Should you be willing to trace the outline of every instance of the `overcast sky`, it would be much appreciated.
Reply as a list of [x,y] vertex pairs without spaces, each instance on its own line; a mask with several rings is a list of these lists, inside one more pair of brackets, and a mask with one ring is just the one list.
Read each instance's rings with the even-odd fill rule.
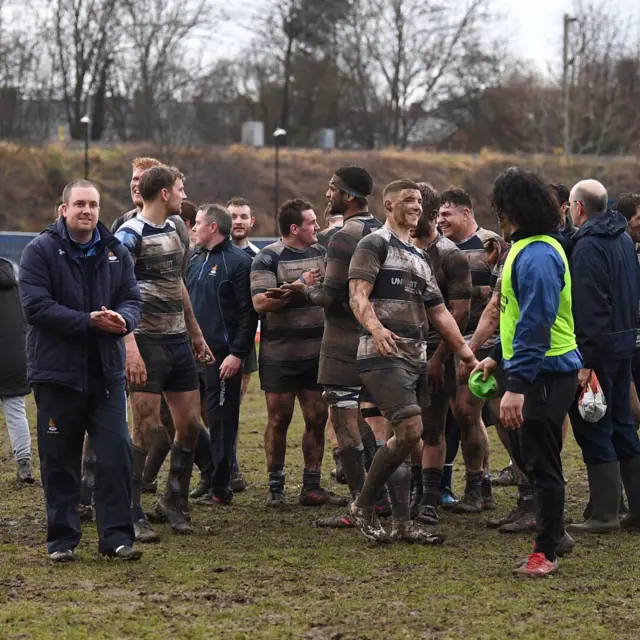
[[[573,0],[492,0],[492,6],[503,18],[501,26],[509,37],[513,50],[519,57],[532,61],[543,72],[547,72],[550,65],[557,69],[561,65],[563,18],[565,12],[570,14],[575,5]],[[249,26],[258,17],[269,0],[226,0],[224,4],[230,14],[242,24]],[[218,55],[228,54],[236,47],[240,48],[249,38],[248,33],[240,25],[225,25],[220,44],[227,50]],[[637,23],[640,19],[640,0],[610,0],[610,4],[618,4],[622,13],[629,16],[629,22]],[[586,3],[590,0],[582,0]]]

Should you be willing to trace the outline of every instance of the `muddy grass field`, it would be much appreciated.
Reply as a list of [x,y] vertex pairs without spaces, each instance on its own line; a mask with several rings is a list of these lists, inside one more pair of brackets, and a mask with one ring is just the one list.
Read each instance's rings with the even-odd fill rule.
[[[556,576],[542,581],[526,581],[510,574],[518,559],[530,552],[531,536],[504,536],[485,528],[486,514],[474,516],[443,515],[441,529],[448,539],[440,548],[400,546],[372,547],[353,531],[330,531],[313,528],[314,519],[330,512],[326,509],[304,509],[296,504],[301,481],[300,418],[297,414],[289,437],[287,489],[290,510],[276,514],[264,508],[266,485],[261,435],[264,419],[263,398],[254,379],[242,413],[239,458],[251,488],[237,496],[232,507],[192,507],[196,536],[178,537],[161,525],[162,543],[144,548],[144,558],[137,564],[115,562],[98,557],[94,524],[83,525],[84,537],[77,551],[79,562],[53,567],[44,551],[45,527],[42,487],[18,487],[5,426],[0,418],[0,638],[304,638],[309,640],[359,638],[632,638],[640,637],[640,537],[622,534],[581,539]],[[586,498],[585,476],[575,442],[570,436],[565,457],[565,474],[568,480],[568,517],[578,519]],[[513,507],[515,489],[496,489],[500,514]],[[507,461],[492,431],[492,467],[499,470]],[[324,485],[346,495],[345,488],[330,481],[331,456],[325,454]],[[457,467],[454,487],[460,491],[464,474]],[[30,398],[29,409],[34,434],[34,405]],[[154,496],[145,496],[146,507],[152,508]]]

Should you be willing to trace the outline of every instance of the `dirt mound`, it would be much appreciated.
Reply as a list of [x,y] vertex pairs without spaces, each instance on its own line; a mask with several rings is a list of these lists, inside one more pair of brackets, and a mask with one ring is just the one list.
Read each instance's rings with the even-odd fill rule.
[[[613,197],[624,191],[637,190],[640,176],[640,164],[638,158],[623,158],[536,156],[511,156],[489,153],[474,155],[441,154],[413,151],[332,151],[292,149],[282,151],[280,159],[280,202],[295,196],[310,199],[320,216],[324,209],[327,183],[334,170],[341,165],[358,164],[366,167],[373,175],[375,187],[370,206],[375,214],[381,214],[381,195],[384,185],[397,178],[409,178],[429,181],[439,190],[452,184],[464,187],[472,194],[479,222],[485,226],[496,227],[487,204],[494,178],[501,170],[517,164],[540,172],[547,180],[571,185],[580,179],[591,177],[603,182]],[[221,148],[170,150],[145,146],[92,148],[90,155],[90,177],[98,183],[102,192],[102,220],[109,222],[130,208],[129,183],[131,159],[140,155],[153,155],[166,162],[179,166],[187,175],[186,192],[194,202],[224,202],[231,197],[239,195],[246,197],[253,203],[257,219],[255,236],[275,235],[274,194],[274,149],[255,149],[239,146]],[[41,148],[33,148],[4,143],[0,145],[0,199],[6,206],[0,213],[0,230],[37,231],[49,224],[53,217],[54,204],[66,183],[83,175],[83,151],[55,145]]]

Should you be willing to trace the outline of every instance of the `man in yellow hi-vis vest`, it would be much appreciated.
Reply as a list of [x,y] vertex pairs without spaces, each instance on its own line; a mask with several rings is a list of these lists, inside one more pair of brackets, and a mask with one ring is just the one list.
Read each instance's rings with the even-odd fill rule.
[[582,361],[576,343],[571,305],[571,278],[566,255],[555,235],[557,228],[557,210],[546,185],[538,176],[512,167],[497,178],[492,195],[494,209],[513,243],[503,269],[501,296],[500,341],[491,356],[477,366],[487,376],[501,364],[506,376],[500,410],[501,423],[509,430],[513,454],[518,465],[526,474],[533,490],[536,510],[536,536],[534,550],[527,562],[516,570],[520,574],[536,577],[551,574],[557,570],[556,548],[564,536],[564,482],[561,463],[562,425],[576,391],[578,374]]

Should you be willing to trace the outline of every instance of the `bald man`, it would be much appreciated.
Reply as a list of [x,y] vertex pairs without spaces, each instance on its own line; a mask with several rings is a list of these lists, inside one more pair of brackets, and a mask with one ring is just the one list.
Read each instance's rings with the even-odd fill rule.
[[[638,316],[638,301],[640,297],[640,269],[633,242],[627,231],[627,221],[618,211],[607,209],[607,193],[603,185],[594,180],[586,180],[574,185],[570,195],[570,211],[577,228],[571,260],[572,287],[576,337],[585,364],[579,375],[580,386],[584,387],[593,371],[597,375],[608,405],[605,416],[596,424],[586,422],[579,413],[577,400],[572,405],[570,416],[576,440],[581,448],[588,474],[592,514],[585,522],[567,527],[569,533],[593,533],[640,528],[640,442],[631,416],[629,392]],[[621,479],[629,500],[629,513],[619,522]]]

